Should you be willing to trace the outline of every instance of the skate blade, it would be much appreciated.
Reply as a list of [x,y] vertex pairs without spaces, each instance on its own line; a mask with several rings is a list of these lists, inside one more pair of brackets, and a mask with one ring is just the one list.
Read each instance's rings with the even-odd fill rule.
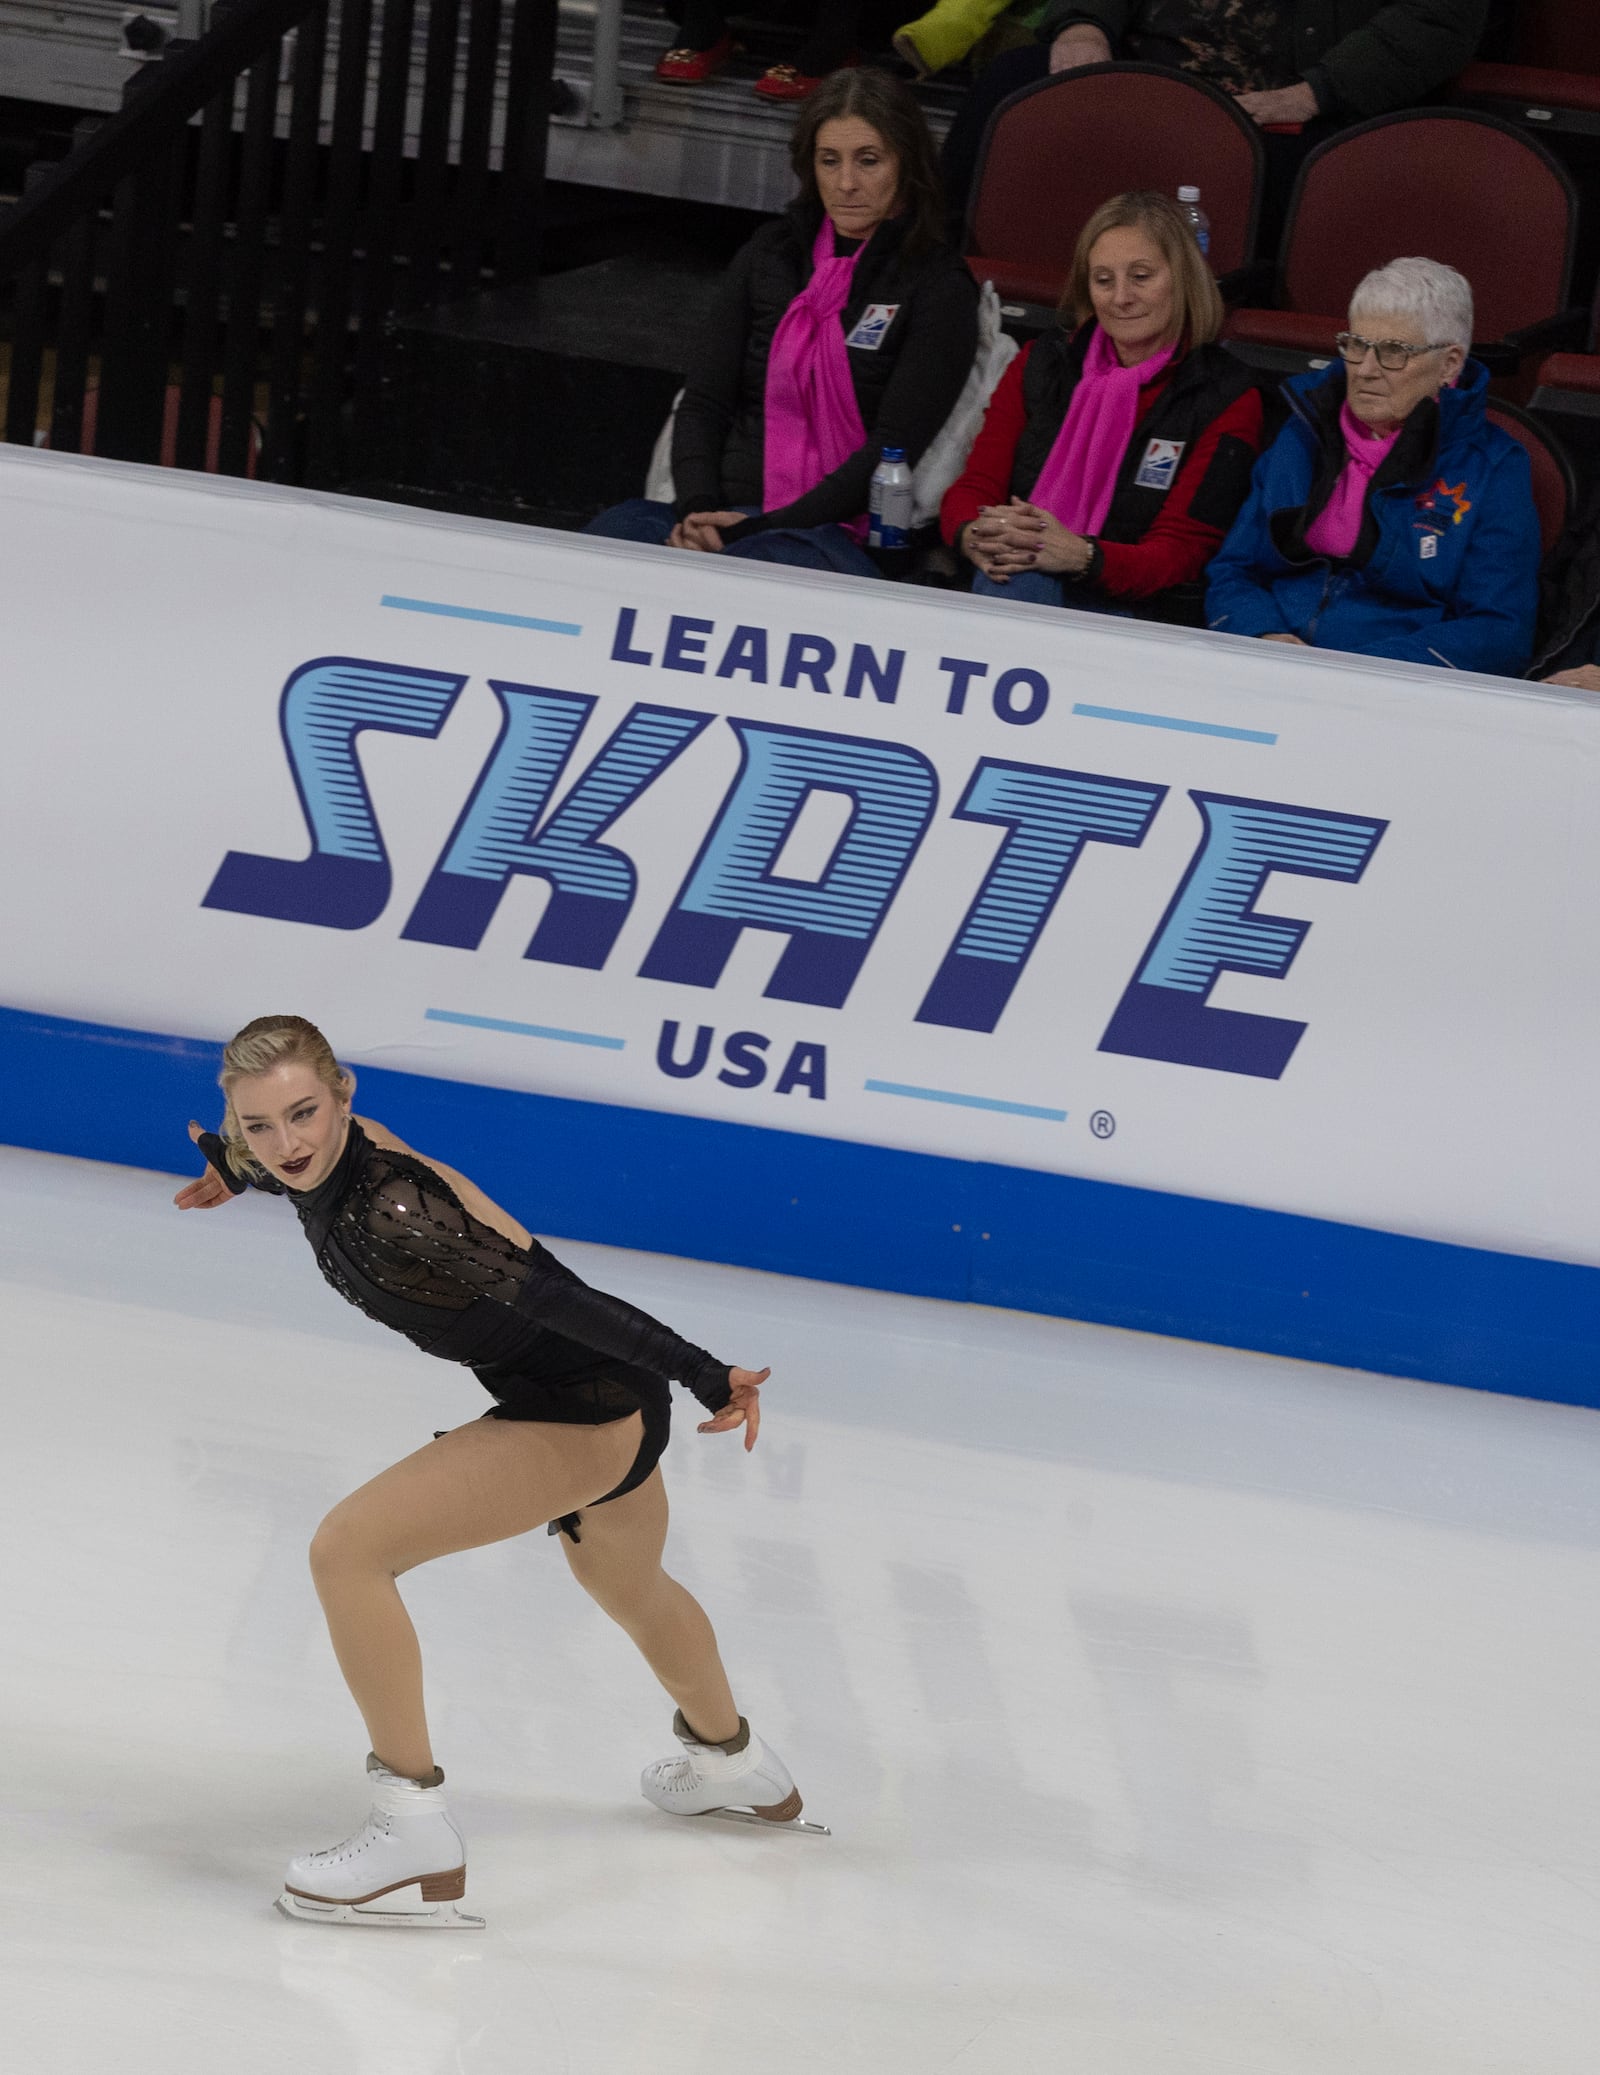
[[831,1829],[826,1825],[798,1817],[783,1821],[774,1821],[756,1814],[752,1809],[725,1808],[702,1812],[692,1820],[715,1820],[737,1823],[776,1833],[801,1833],[820,1836],[832,1836]]
[[[459,1903],[451,1901],[395,1905],[395,1896],[383,1896],[381,1903],[357,1904],[318,1901],[283,1891],[275,1903],[278,1911],[295,1922],[357,1925],[382,1928],[483,1930],[485,1918],[465,1911]],[[418,1894],[416,1888],[396,1894]]]

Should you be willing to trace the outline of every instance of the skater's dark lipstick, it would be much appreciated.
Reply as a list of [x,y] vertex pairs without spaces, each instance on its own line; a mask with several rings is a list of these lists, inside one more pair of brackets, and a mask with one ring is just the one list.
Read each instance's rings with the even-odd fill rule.
[[283,1174],[290,1176],[299,1176],[312,1163],[313,1155],[307,1155],[293,1161],[283,1163],[281,1170]]

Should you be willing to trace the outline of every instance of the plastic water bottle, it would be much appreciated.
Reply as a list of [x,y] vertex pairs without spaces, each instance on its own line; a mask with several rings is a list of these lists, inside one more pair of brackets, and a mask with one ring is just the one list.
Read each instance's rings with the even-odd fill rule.
[[912,526],[913,502],[912,472],[906,461],[904,448],[885,444],[870,486],[868,544],[871,549],[881,551],[905,550],[909,545]]
[[1200,206],[1200,190],[1196,185],[1181,185],[1177,191],[1179,213],[1190,226],[1203,257],[1209,259],[1211,239],[1209,218]]

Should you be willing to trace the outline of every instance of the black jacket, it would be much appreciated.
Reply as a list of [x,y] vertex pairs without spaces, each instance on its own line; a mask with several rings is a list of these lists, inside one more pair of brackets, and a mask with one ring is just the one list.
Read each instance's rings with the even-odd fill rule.
[[913,468],[954,407],[973,364],[977,343],[977,288],[964,260],[946,244],[907,256],[901,219],[880,224],[861,256],[841,322],[848,336],[870,305],[893,306],[894,315],[875,349],[851,347],[848,355],[867,443],[812,490],[779,511],[763,512],[764,385],[772,340],[785,311],[809,280],[819,215],[815,206],[797,203],[754,235],[732,261],[712,306],[675,420],[672,461],[678,513],[754,505],[758,514],[723,536],[730,540],[773,527],[808,527],[854,519],[867,510],[871,478],[885,444],[902,445]]
[[1527,676],[1538,679],[1600,661],[1600,493],[1594,493],[1553,552],[1544,578],[1538,643]]
[[1254,86],[1288,86],[1302,79],[1313,87],[1321,112],[1353,121],[1416,104],[1471,61],[1485,30],[1489,0],[1276,0],[1275,7],[1256,0],[1055,0],[1041,21],[1039,35],[1049,41],[1076,20],[1102,28],[1118,57],[1192,70],[1230,92]]
[[[1174,441],[1189,449],[1218,417],[1258,382],[1253,370],[1220,344],[1196,346],[1186,354],[1130,441],[1099,538],[1127,544],[1141,540],[1159,515],[1174,484],[1172,475],[1156,487],[1141,487],[1136,481],[1150,440]],[[1062,425],[1097,326],[1090,321],[1069,337],[1058,329],[1040,339],[1029,356],[1022,380],[1028,422],[1015,450],[1011,490],[1016,497],[1029,498]],[[1244,440],[1223,438],[1189,508],[1198,520],[1227,530],[1248,494],[1256,453]]]

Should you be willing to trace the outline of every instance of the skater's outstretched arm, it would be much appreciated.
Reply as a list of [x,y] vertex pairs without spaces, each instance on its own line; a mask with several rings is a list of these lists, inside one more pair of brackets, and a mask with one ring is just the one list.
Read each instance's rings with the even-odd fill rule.
[[[401,1149],[391,1138],[369,1169],[361,1223],[372,1251],[364,1272],[397,1291],[428,1302],[461,1305],[484,1297],[503,1304],[532,1321],[617,1359],[681,1381],[718,1417],[733,1406],[731,1370],[626,1300],[588,1286],[463,1177]],[[458,1188],[458,1181],[497,1221],[478,1216]]]
[[[376,1119],[354,1118],[354,1122],[378,1154],[377,1168],[364,1172],[361,1205],[345,1237],[362,1251],[364,1272],[395,1295],[458,1310],[486,1297],[573,1341],[683,1382],[714,1416],[699,1431],[721,1432],[744,1426],[747,1450],[760,1432],[759,1387],[770,1372],[729,1368],[628,1302],[590,1287],[546,1250],[527,1230],[466,1177],[446,1164],[415,1153]],[[229,1171],[221,1141],[191,1122],[189,1134],[208,1158],[208,1173],[179,1192],[174,1200],[181,1209],[218,1207],[245,1186]]]

